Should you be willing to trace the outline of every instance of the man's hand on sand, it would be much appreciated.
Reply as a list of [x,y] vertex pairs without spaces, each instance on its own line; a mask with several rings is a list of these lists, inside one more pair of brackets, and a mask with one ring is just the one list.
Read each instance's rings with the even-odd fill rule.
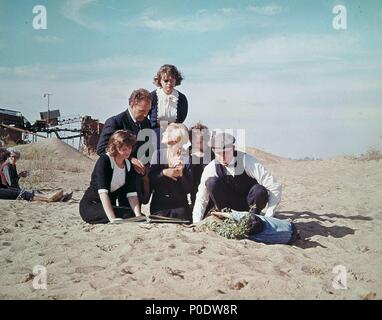
[[232,218],[232,215],[228,212],[213,211],[212,213],[211,211],[211,214],[219,218],[223,219],[228,218]]

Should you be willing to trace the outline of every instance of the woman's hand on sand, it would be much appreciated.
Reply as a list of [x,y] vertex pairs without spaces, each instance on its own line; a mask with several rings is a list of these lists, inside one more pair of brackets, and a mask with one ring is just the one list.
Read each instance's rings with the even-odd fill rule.
[[122,222],[124,220],[121,218],[113,218],[115,219],[111,219],[110,222],[112,224],[117,224]]

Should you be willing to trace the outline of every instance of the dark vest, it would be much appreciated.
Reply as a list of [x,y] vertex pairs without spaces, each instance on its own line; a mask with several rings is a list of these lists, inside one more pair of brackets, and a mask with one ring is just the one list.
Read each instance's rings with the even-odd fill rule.
[[[254,185],[258,184],[258,182],[255,178],[249,177],[245,171],[243,171],[244,165],[244,161],[243,156],[245,155],[241,152],[237,152],[235,166],[235,175],[234,177],[228,173],[228,171],[225,166],[217,162],[215,165],[217,176],[222,179],[229,185],[238,193],[244,195],[248,195],[249,191]],[[242,168],[241,170],[238,168]]]
[[[18,182],[19,180],[19,178],[16,167],[5,161],[1,166],[0,168],[1,184],[4,187],[11,187],[19,189],[20,187]],[[8,171],[10,176],[11,181],[11,185],[8,185],[5,175],[3,171],[6,166],[8,167]]]

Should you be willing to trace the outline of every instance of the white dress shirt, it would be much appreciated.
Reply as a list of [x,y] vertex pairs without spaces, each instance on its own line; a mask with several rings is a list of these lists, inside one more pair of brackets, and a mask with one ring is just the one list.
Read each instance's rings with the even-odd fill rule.
[[[244,170],[247,175],[257,180],[257,182],[268,190],[269,198],[266,211],[265,216],[273,216],[276,208],[281,200],[282,185],[276,181],[276,180],[255,157],[245,153],[243,157]],[[193,213],[193,222],[195,223],[201,221],[205,212],[209,200],[209,196],[206,184],[209,177],[218,177],[215,165],[219,162],[215,159],[206,166],[202,174],[196,197]],[[233,176],[235,174],[231,163],[226,167],[229,174]]]
[[179,98],[179,94],[177,90],[173,89],[172,93],[168,95],[164,92],[162,88],[158,88],[156,91],[157,95],[158,108],[157,115],[157,119],[158,123],[162,122],[163,121],[167,121],[168,123],[172,123],[176,122],[177,116],[177,106]]
[[[126,168],[129,173],[131,169],[131,164],[129,160],[127,158],[125,161],[125,166],[122,168],[118,167],[116,163],[114,158],[108,153],[106,153],[110,160],[112,171],[113,169],[113,175],[111,180],[110,191],[111,192],[113,192],[125,185],[126,179]],[[137,196],[137,192],[129,192],[131,193],[127,193],[126,197],[128,197]],[[99,194],[104,193],[110,192],[106,189],[99,189],[98,192]],[[127,168],[124,167],[126,166]]]

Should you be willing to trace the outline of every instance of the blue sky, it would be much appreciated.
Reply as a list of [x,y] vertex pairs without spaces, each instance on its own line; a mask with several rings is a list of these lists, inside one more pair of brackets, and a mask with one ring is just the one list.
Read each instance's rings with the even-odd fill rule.
[[[40,111],[46,110],[46,100],[41,97],[44,92],[52,92],[51,105],[60,109],[62,115],[91,115],[102,120],[123,110],[130,92],[140,86],[153,91],[152,77],[161,64],[168,63],[177,65],[186,78],[179,88],[188,98],[190,107],[186,126],[200,120],[212,128],[246,129],[246,144],[286,157],[327,157],[342,154],[360,154],[371,147],[382,148],[382,1],[357,1],[114,1],[92,0],[33,1],[25,0],[10,1],[0,0],[0,107],[21,111],[31,121],[37,119]],[[333,17],[332,8],[337,5],[344,5],[347,10],[347,30],[335,30],[332,25]],[[35,5],[44,5],[47,10],[47,30],[35,30],[32,23],[34,16],[32,10]]]

